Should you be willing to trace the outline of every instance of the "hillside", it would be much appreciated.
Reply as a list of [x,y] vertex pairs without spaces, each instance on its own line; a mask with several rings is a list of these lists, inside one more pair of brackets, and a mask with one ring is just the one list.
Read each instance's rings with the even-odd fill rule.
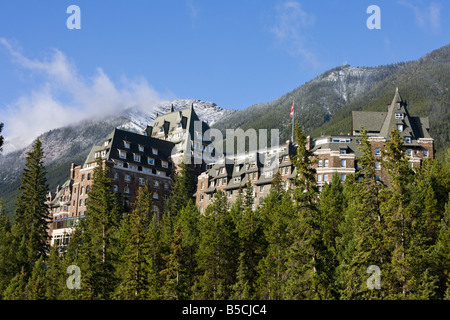
[[[194,99],[183,99],[165,103],[148,112],[131,108],[124,110],[121,114],[104,119],[93,119],[48,131],[39,137],[42,143],[45,157],[44,162],[48,173],[47,177],[50,190],[54,191],[57,185],[63,184],[68,177],[71,163],[80,164],[84,162],[92,146],[100,143],[115,127],[134,132],[141,132],[147,125],[152,123],[157,113],[165,113],[169,111],[171,105],[177,110],[194,105],[194,109],[201,120],[212,124],[221,118],[233,113],[234,110],[223,109],[213,103]],[[21,149],[0,154],[0,196],[3,200],[6,213],[11,216],[13,213],[22,171],[25,161],[26,153],[31,149],[31,145]],[[5,145],[7,151],[8,145]]]
[[241,127],[242,129],[279,128],[281,134],[280,141],[284,141],[290,138],[291,132],[291,122],[289,116],[290,109],[294,100],[296,111],[295,119],[310,136],[319,136],[323,134],[345,134],[351,132],[351,110],[383,111],[391,101],[397,86],[402,96],[408,103],[408,109],[411,115],[418,116],[428,116],[431,124],[431,134],[435,139],[438,158],[442,156],[445,149],[449,147],[450,94],[448,89],[450,81],[450,45],[446,45],[415,61],[376,67],[361,67],[357,68],[346,65],[332,69],[277,99],[268,103],[258,104],[237,112],[218,122],[213,126],[223,131],[227,128]]
[[387,78],[402,68],[404,64],[375,67],[364,67],[358,68],[347,65],[337,67],[322,74],[290,92],[273,101],[254,105],[246,109],[241,110],[218,122],[212,126],[225,132],[225,128],[235,128],[240,127],[245,130],[249,128],[264,128],[268,129],[277,128],[281,131],[281,142],[289,138],[291,133],[289,113],[293,102],[295,102],[296,119],[303,125],[306,131],[310,131],[326,123],[345,106],[359,96],[370,90],[374,85]]

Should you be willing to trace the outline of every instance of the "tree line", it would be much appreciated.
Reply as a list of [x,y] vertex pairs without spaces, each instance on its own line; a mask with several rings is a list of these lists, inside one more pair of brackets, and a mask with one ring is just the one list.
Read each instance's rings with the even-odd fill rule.
[[[13,226],[5,215],[0,215],[0,298],[5,299],[108,299],[133,300],[166,299],[267,299],[271,300],[320,299],[450,299],[450,204],[448,200],[450,189],[450,152],[445,163],[430,159],[424,160],[420,168],[410,168],[398,131],[393,130],[385,148],[382,164],[389,178],[389,187],[378,182],[375,173],[375,162],[366,133],[361,136],[361,156],[358,160],[363,169],[357,173],[348,175],[343,183],[337,174],[320,191],[315,179],[314,156],[306,147],[306,136],[297,126],[296,134],[298,146],[297,155],[292,159],[297,175],[290,190],[283,188],[279,174],[274,175],[270,194],[255,208],[251,183],[241,191],[235,203],[229,204],[225,194],[218,190],[204,214],[200,214],[191,197],[189,171],[183,164],[174,179],[172,193],[161,216],[153,214],[152,188],[148,185],[140,189],[131,211],[127,213],[120,198],[112,192],[106,169],[99,165],[95,168],[86,216],[75,229],[66,250],[61,253],[56,246],[49,247],[47,230],[48,216],[46,173],[42,161],[42,149],[39,139],[28,154],[17,201],[16,217]],[[80,271],[80,289],[69,286],[68,266],[76,266]],[[379,288],[370,287],[370,266],[379,267]]]

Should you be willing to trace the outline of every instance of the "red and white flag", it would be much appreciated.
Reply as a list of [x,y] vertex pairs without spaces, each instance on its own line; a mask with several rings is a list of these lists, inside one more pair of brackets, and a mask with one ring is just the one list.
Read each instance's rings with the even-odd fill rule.
[[292,118],[294,113],[294,104],[293,102],[290,114],[290,118]]

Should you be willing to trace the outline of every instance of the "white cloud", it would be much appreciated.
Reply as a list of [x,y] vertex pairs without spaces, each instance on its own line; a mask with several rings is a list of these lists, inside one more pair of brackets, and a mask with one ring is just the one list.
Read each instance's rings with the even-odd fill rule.
[[198,7],[195,5],[193,0],[187,0],[186,3],[190,16],[194,21],[198,16],[199,12],[199,11]]
[[315,19],[314,15],[308,13],[304,10],[299,2],[293,1],[286,1],[276,6],[275,23],[271,30],[279,42],[283,44],[291,55],[304,57],[305,61],[317,67],[318,63],[316,56],[308,47],[310,45],[310,41],[307,35],[308,31],[307,30],[315,24]]
[[433,2],[428,6],[424,6],[419,2],[408,0],[399,0],[398,3],[408,8],[413,12],[415,19],[415,23],[422,29],[431,31],[435,33],[440,30],[441,22],[441,8],[440,4]]
[[49,130],[66,125],[91,117],[110,115],[117,113],[121,110],[132,106],[150,111],[156,105],[168,99],[163,99],[159,93],[155,91],[144,78],[129,79],[124,76],[118,83],[114,83],[101,68],[97,69],[92,77],[86,78],[80,75],[75,65],[61,51],[54,49],[46,60],[33,60],[26,57],[6,39],[0,37],[0,44],[6,48],[14,62],[20,67],[39,79],[41,84],[26,94],[18,98],[6,106],[6,114],[2,115],[2,120],[5,124],[4,133],[8,140],[20,140],[25,143],[30,143],[39,135]]

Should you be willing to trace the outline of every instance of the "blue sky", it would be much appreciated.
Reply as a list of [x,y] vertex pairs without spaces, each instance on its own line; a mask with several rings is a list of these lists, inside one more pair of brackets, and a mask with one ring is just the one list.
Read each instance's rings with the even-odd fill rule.
[[[180,98],[193,98],[215,102],[221,107],[241,109],[256,103],[270,101],[292,90],[327,70],[344,63],[354,66],[374,66],[417,59],[429,52],[449,43],[450,27],[450,3],[445,0],[390,0],[317,1],[215,0],[131,0],[127,1],[85,0],[32,0],[1,1],[0,8],[0,121],[5,123],[5,136],[10,137],[21,135],[26,131],[32,136],[93,114],[112,111],[131,103],[147,107],[159,101]],[[81,8],[81,30],[69,30],[65,23],[70,16],[65,9],[73,3]],[[366,22],[370,15],[365,10],[371,5],[378,5],[381,10],[381,30],[368,30]]]

